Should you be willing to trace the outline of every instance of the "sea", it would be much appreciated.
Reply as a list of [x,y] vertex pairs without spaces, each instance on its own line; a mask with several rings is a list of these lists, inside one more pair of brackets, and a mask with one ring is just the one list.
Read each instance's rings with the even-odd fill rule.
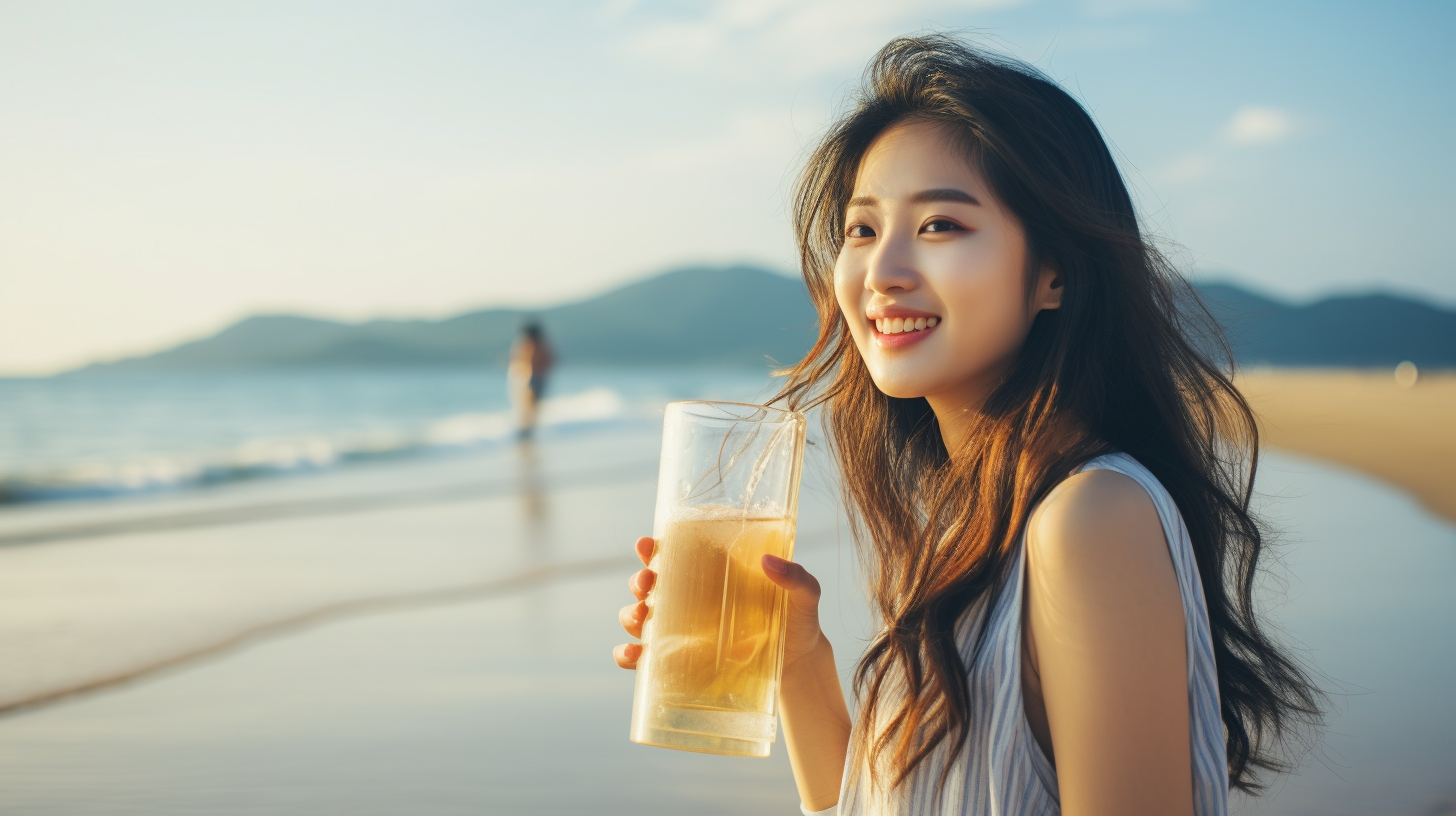
[[[308,369],[67,375],[44,378],[0,378],[0,504],[129,497],[191,490],[238,481],[297,476],[365,462],[477,452],[509,443],[517,432],[503,368]],[[774,391],[767,371],[749,369],[576,367],[560,369],[550,380],[538,431],[548,437],[606,432],[614,428],[660,422],[662,405],[675,399],[763,400]]]

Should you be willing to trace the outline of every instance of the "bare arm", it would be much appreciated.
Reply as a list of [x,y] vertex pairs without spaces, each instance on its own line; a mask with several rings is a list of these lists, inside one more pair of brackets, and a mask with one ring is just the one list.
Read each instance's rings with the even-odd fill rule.
[[851,720],[840,682],[831,644],[820,630],[817,611],[821,585],[802,566],[770,556],[764,556],[765,575],[789,592],[788,624],[790,635],[786,643],[783,677],[780,690],[780,709],[788,751],[802,804],[809,811],[823,810],[837,804],[851,729]]
[[1039,675],[1065,816],[1190,816],[1193,812],[1185,629],[1181,598],[1172,562],[1155,507],[1146,492],[1129,477],[1110,471],[1089,471],[1070,478],[1048,495],[1028,527],[1027,632],[1029,655]]

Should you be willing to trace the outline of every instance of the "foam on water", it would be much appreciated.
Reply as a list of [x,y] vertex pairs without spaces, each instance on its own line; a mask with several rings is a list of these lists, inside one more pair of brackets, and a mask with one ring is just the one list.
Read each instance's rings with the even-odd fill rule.
[[[116,461],[94,460],[47,468],[36,468],[0,473],[0,504],[145,493],[317,470],[349,463],[383,458],[471,450],[498,445],[515,437],[515,419],[510,410],[449,415],[414,428],[252,438],[229,448],[137,456]],[[568,433],[641,419],[644,411],[634,411],[623,396],[611,388],[599,387],[543,401],[539,424],[543,434]]]
[[[472,367],[409,367],[376,369],[153,372],[122,375],[81,375],[31,379],[0,378],[0,504],[74,498],[128,496],[336,468],[354,462],[488,449],[510,439],[514,425],[503,370]],[[688,368],[599,368],[566,366],[553,373],[540,419],[543,436],[579,435],[626,425],[659,422],[663,404],[682,399],[756,401],[774,390],[765,371]]]

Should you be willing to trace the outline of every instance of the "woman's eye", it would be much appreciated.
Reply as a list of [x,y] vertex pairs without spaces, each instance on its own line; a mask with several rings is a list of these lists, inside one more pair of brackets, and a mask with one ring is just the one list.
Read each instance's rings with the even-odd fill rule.
[[867,226],[861,224],[857,224],[848,228],[846,233],[848,238],[869,238],[874,237],[874,231]]
[[952,221],[944,219],[937,219],[925,224],[922,228],[922,232],[946,232],[963,230],[964,228]]

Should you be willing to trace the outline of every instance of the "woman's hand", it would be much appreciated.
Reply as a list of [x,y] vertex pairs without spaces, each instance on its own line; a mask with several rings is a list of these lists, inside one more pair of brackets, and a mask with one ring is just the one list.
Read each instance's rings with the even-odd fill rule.
[[820,583],[800,565],[769,555],[763,555],[761,562],[765,575],[788,593],[786,636],[783,673],[779,697],[785,740],[802,804],[809,811],[819,811],[837,804],[852,727],[831,644],[820,629],[818,614]]
[[[820,583],[801,565],[770,555],[763,555],[760,564],[765,576],[788,593],[783,675],[780,691],[780,709],[788,751],[802,802],[817,811],[835,804],[847,755],[851,723],[830,644],[819,627],[818,606],[821,593]],[[652,570],[644,568],[631,576],[627,586],[637,601],[620,609],[619,620],[628,634],[639,639],[648,613],[646,601],[658,578]],[[614,650],[615,663],[624,669],[636,669],[644,647],[640,643],[620,644]],[[656,544],[650,536],[637,539],[634,549],[644,565],[650,563]]]
[[[784,665],[787,669],[818,646],[823,639],[817,612],[821,591],[819,582],[800,565],[771,555],[762,557],[763,573],[774,583],[787,591],[789,599],[787,614]],[[648,612],[646,600],[656,582],[656,573],[644,567],[629,578],[628,587],[636,602],[623,607],[619,612],[619,621],[630,636],[640,638]],[[619,667],[635,670],[643,648],[640,643],[618,644],[614,651],[614,658]],[[650,562],[656,543],[651,537],[641,537],[635,544],[637,555],[644,565]]]
[[[629,590],[637,601],[622,608],[619,612],[619,621],[630,636],[640,639],[647,612],[646,599],[655,583],[656,573],[645,568],[630,576],[628,583]],[[627,669],[635,669],[642,652],[642,645],[638,643],[618,644],[614,651],[614,658],[618,666]],[[655,548],[654,538],[643,536],[636,541],[635,550],[644,565],[649,563]]]
[[818,605],[821,594],[821,585],[802,565],[775,556],[766,554],[760,561],[765,574],[771,581],[786,591],[788,596],[784,666],[786,671],[824,641],[818,617]]

